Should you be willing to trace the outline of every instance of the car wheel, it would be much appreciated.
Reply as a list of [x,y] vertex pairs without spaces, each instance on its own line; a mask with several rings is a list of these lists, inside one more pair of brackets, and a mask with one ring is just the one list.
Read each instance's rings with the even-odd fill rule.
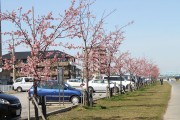
[[125,93],[126,88],[123,84],[121,88],[120,87],[120,92],[123,93]]
[[18,87],[17,90],[18,92],[22,92],[22,88],[20,87]]
[[80,101],[78,96],[74,96],[71,98],[71,102],[74,104],[78,104]]
[[93,87],[88,87],[89,91],[95,92],[94,91]]
[[115,93],[119,92],[119,88],[118,87],[114,88],[113,86],[113,93]]

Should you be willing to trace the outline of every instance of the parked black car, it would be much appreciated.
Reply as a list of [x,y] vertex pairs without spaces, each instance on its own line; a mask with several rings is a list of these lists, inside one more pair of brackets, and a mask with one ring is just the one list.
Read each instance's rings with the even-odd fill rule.
[[16,120],[19,119],[21,115],[21,111],[22,109],[21,104],[18,98],[12,95],[6,94],[1,91],[0,92],[0,120],[7,120],[5,119],[9,120],[14,119]]

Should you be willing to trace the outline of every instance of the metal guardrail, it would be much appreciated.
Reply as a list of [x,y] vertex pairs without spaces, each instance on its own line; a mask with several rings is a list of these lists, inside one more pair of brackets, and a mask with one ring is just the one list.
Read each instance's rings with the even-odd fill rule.
[[7,92],[13,90],[13,85],[0,85],[0,90],[3,92]]

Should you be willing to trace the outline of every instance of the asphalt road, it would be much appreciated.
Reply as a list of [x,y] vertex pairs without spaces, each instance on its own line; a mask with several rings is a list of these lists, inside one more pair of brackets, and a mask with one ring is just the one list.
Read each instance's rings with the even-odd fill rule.
[[[23,119],[28,118],[29,107],[27,106],[29,106],[28,103],[29,105],[28,98],[28,93],[26,92],[22,92],[20,93],[12,94],[17,97],[18,97],[21,103],[22,107],[21,118]],[[34,109],[32,104],[30,101],[30,112],[33,116],[34,114]]]
[[[18,97],[22,105],[22,109],[21,116],[22,119],[27,119],[28,117],[29,109],[28,94],[27,92],[20,92],[22,93],[18,93],[12,94],[17,97]],[[99,92],[95,93],[94,92],[93,97],[94,101],[96,99],[98,99],[102,98],[106,96],[106,93],[100,92],[102,93],[97,93]],[[57,109],[57,105],[58,107],[59,105],[60,104],[56,104],[56,107],[52,107],[55,105],[48,105],[47,112],[50,111]],[[33,117],[34,115],[34,105],[33,107],[32,102],[30,102],[30,116]],[[61,104],[60,106],[64,107],[70,106],[73,104],[69,103],[65,103],[64,106]],[[59,107],[58,108],[59,110]]]

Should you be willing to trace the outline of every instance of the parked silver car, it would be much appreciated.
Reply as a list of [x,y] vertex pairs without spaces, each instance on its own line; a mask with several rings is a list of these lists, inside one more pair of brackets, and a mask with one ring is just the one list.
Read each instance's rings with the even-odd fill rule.
[[[105,92],[108,86],[108,81],[105,79],[92,79],[94,80],[90,80],[88,84],[89,88],[89,90],[90,90],[94,91],[92,92],[101,91]],[[115,87],[114,83],[110,82],[110,88],[114,89],[115,91],[115,88],[114,85]],[[116,86],[116,90],[119,91],[119,87],[117,83]],[[86,84],[83,84],[83,89],[86,89]]]
[[[130,84],[133,88],[134,86],[134,82],[132,81],[130,81],[126,79],[122,76],[111,76],[110,75],[109,80],[114,83],[115,81],[116,83],[117,84],[122,85],[126,87],[127,89]],[[107,76],[103,76],[103,79],[108,79],[108,77]]]
[[73,79],[67,79],[67,81],[66,82],[72,86],[75,87],[80,87],[82,85],[83,81],[80,79],[75,79],[77,78]]

